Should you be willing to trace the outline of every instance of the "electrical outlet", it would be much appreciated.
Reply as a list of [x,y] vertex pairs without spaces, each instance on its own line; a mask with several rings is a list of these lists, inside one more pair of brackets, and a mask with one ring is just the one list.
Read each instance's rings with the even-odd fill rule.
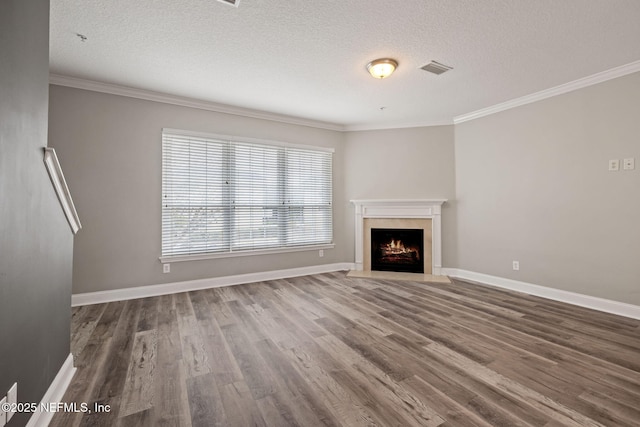
[[613,160],[609,160],[609,171],[619,171],[620,167],[620,161],[617,159],[611,159]]
[[163,273],[170,273],[170,264],[168,263],[164,264],[163,265]]
[[[14,383],[7,393],[7,402],[10,404],[17,404],[17,383]],[[11,419],[14,414],[14,412],[8,412],[7,415],[7,422]]]
[[512,266],[514,271],[518,271],[519,269],[519,261],[513,261]]
[[6,397],[3,397],[0,401],[0,427],[4,427],[6,425],[7,421],[7,415],[11,412],[5,412],[4,408],[7,401]]
[[324,255],[324,251],[325,250],[321,249],[319,251],[319,257],[323,257]]
[[633,158],[626,158],[624,159],[623,160],[623,170],[631,170],[635,169],[635,159]]

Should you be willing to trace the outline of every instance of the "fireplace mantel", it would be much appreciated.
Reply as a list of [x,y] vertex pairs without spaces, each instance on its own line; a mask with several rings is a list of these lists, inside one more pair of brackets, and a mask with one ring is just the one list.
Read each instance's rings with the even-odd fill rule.
[[411,218],[432,219],[432,275],[441,275],[442,263],[441,234],[441,207],[448,199],[371,199],[369,200],[350,200],[355,206],[355,266],[357,271],[363,271],[364,247],[364,218],[390,218],[407,219]]

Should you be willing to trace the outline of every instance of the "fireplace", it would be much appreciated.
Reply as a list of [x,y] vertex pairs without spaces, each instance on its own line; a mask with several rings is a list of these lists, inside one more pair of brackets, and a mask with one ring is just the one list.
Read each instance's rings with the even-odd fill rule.
[[380,228],[371,228],[371,270],[419,273],[424,273],[424,229],[402,229]]
[[441,206],[447,201],[443,199],[392,200],[381,199],[377,200],[351,200],[355,207],[355,271],[372,272],[371,230],[375,228],[382,229],[419,229],[423,231],[423,253],[421,257],[423,261],[423,274],[439,276],[442,268],[441,253]]

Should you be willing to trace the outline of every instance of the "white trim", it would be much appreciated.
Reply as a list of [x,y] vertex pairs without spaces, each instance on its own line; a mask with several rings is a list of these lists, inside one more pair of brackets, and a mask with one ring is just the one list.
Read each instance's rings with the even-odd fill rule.
[[454,125],[545,99],[640,71],[640,60],[608,70],[551,88],[455,117],[451,120],[397,124],[344,125],[302,118],[246,108],[232,106],[156,92],[55,74],[50,74],[49,79],[50,84],[122,96],[228,114],[305,126],[342,132],[409,128]]
[[159,258],[162,263],[193,261],[246,256],[250,256],[274,254],[283,253],[300,252],[321,250],[334,248],[336,244],[330,243],[332,244],[327,244],[296,247],[286,247],[267,249],[238,251],[214,253],[209,253],[194,255],[160,256]]
[[109,94],[180,106],[246,117],[273,121],[316,128],[338,131],[344,130],[342,125],[280,114],[246,108],[232,106],[190,98],[177,96],[156,92],[77,78],[54,74],[50,74],[49,83],[53,85],[69,87]]
[[44,162],[57,195],[60,203],[73,233],[76,234],[82,227],[69,190],[60,165],[54,148],[46,147],[44,149]]
[[481,283],[545,298],[618,315],[635,319],[640,319],[640,306],[572,292],[547,287],[510,279],[460,269],[444,268],[441,273],[452,277]]
[[[55,402],[61,402],[66,391],[77,369],[73,365],[73,355],[70,353],[61,367],[53,381],[44,395],[40,403],[45,404]],[[38,405],[38,409],[34,411],[27,424],[26,427],[39,427],[48,426],[55,412],[52,411],[40,412],[40,405]]]
[[468,121],[517,107],[535,102],[559,95],[590,86],[620,77],[640,71],[640,60],[570,82],[518,98],[498,104],[469,113],[454,117],[453,123],[457,124]]
[[364,218],[419,218],[432,220],[432,271],[426,274],[441,275],[442,262],[441,233],[441,207],[448,199],[370,199],[366,200],[350,200],[355,206],[355,268],[358,272],[364,269]]
[[133,98],[204,110],[247,117],[305,126],[342,132],[347,131],[359,131],[425,127],[453,125],[453,120],[445,120],[433,122],[421,122],[398,124],[345,125],[291,116],[246,108],[227,105],[157,92],[78,78],[55,74],[50,74],[49,79],[50,84]]
[[350,270],[354,267],[352,263],[336,263],[288,269],[220,277],[162,284],[86,293],[72,294],[72,307],[78,306],[149,297],[204,289],[231,286],[241,284],[259,282],[338,271]]
[[431,122],[424,122],[380,124],[373,124],[351,125],[345,125],[342,130],[346,132],[358,131],[382,130],[426,127],[449,126],[454,124],[453,120],[446,120]]

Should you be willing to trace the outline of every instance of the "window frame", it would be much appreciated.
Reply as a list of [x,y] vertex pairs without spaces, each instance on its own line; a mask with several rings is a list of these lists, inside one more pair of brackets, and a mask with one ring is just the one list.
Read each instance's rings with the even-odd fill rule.
[[[334,213],[333,186],[333,148],[300,144],[295,144],[279,141],[230,135],[207,133],[168,128],[163,128],[161,136],[161,199],[160,251],[161,255],[159,258],[161,262],[174,262],[261,255],[331,249],[335,247],[333,239]],[[267,247],[262,248],[233,250],[232,245],[229,245],[228,250],[216,252],[204,252],[193,254],[177,254],[163,255],[164,233],[164,203],[165,189],[164,185],[165,177],[165,161],[164,144],[165,134],[188,138],[189,137],[208,139],[222,141],[231,144],[253,144],[269,147],[299,149],[330,153],[330,171],[331,175],[329,179],[330,199],[330,242],[289,246]],[[288,170],[283,159],[277,161],[279,170],[278,179],[282,181],[279,185],[279,192],[286,192],[286,174]],[[225,218],[225,230],[230,235],[234,233],[233,214],[229,213]],[[236,164],[230,162],[227,166],[231,169]],[[279,233],[286,233],[286,230],[280,229]]]

